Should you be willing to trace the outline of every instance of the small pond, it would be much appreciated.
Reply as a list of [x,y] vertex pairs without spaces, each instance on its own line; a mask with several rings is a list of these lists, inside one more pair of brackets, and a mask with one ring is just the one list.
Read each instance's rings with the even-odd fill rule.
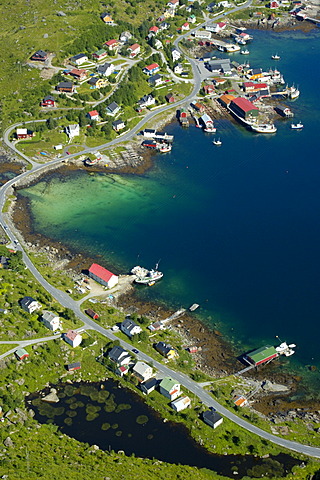
[[223,455],[211,454],[192,439],[184,425],[166,422],[133,392],[122,387],[111,379],[100,383],[85,383],[61,384],[55,386],[59,399],[58,403],[47,403],[41,399],[50,392],[50,388],[32,394],[26,399],[27,407],[34,410],[36,419],[41,423],[54,423],[67,435],[83,442],[98,445],[101,449],[118,451],[123,450],[125,454],[145,458],[153,458],[170,463],[182,464],[211,469],[220,474],[234,478],[234,469],[238,472],[237,478],[248,475],[265,467],[274,472],[274,476],[281,477],[299,462],[290,456],[283,454],[265,459],[256,458],[252,455]]

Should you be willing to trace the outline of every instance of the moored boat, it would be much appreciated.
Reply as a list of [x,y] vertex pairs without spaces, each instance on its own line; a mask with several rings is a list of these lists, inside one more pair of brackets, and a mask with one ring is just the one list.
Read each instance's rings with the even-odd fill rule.
[[189,308],[190,311],[192,312],[194,311],[198,308],[199,308],[200,305],[196,303],[192,304]]
[[163,273],[157,270],[157,265],[155,269],[153,269],[149,270],[143,267],[139,266],[135,266],[131,271],[132,274],[135,275],[135,282],[140,284],[144,284],[149,286],[154,285],[155,282],[159,280],[163,277]]
[[301,129],[305,126],[300,122],[296,123],[298,124],[293,124],[292,122],[291,126],[291,129]]
[[222,141],[219,139],[214,139],[212,143],[217,146],[218,146],[222,145]]
[[292,100],[293,100],[299,97],[300,93],[300,92],[297,87],[292,86],[287,88],[287,96]]
[[248,49],[243,49],[245,50],[241,50],[240,53],[244,55],[249,55],[250,53]]
[[274,133],[278,130],[277,129],[274,124],[257,124],[255,125],[251,125],[251,129],[256,132],[259,133]]
[[277,54],[274,54],[270,57],[274,60],[280,60],[281,57]]

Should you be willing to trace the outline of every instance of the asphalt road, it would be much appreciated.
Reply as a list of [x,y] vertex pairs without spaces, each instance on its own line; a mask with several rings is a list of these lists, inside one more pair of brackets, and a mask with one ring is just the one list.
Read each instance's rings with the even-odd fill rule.
[[[0,188],[0,221],[15,248],[22,251],[24,261],[27,267],[41,285],[64,307],[72,309],[77,316],[83,321],[86,329],[92,329],[102,334],[112,341],[119,340],[111,331],[100,326],[81,312],[78,304],[68,295],[52,286],[46,281],[35,267],[17,240],[14,233],[5,222],[5,218],[2,210],[5,202],[7,190],[18,180],[39,170],[44,169],[49,165],[58,164],[64,159],[73,157],[110,146],[128,140],[140,130],[144,124],[159,113],[171,109],[173,105],[168,105],[148,113],[132,130],[121,137],[94,148],[88,148],[80,152],[40,165],[32,161],[26,156],[20,153],[9,140],[9,136],[12,130],[21,124],[16,124],[7,129],[4,135],[4,141],[11,149],[31,163],[32,169],[23,173],[8,182]],[[137,357],[141,360],[153,363],[154,367],[163,375],[172,377],[183,386],[197,396],[205,405],[213,407],[222,415],[238,425],[251,432],[282,447],[310,456],[320,458],[320,448],[305,445],[278,437],[263,430],[251,424],[228,410],[211,397],[212,396],[198,384],[182,373],[173,370],[140,351]],[[189,59],[193,69],[194,77],[194,86],[190,95],[175,104],[174,108],[180,105],[191,101],[198,91],[201,85],[201,77],[196,67],[196,63],[193,59]],[[132,352],[133,348],[131,344],[121,340],[121,345],[127,350]],[[234,9],[230,13],[250,6],[252,0],[250,0],[243,5]],[[189,32],[176,40],[175,45],[178,46],[179,40],[190,35]],[[38,339],[33,342],[49,340],[50,336]],[[12,353],[15,348],[0,356],[2,358]],[[209,22],[207,21],[196,28],[199,28]],[[215,17],[215,21],[224,15]],[[44,120],[35,120],[39,123]],[[22,344],[24,341],[14,343]]]

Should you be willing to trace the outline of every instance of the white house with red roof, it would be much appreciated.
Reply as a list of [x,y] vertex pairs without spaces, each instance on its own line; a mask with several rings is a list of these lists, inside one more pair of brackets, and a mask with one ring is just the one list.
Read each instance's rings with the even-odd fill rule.
[[118,282],[119,281],[118,276],[114,274],[108,270],[98,264],[93,263],[89,269],[89,277],[90,277],[99,283],[107,287],[107,288],[111,288],[115,286]]
[[160,70],[160,66],[156,63],[153,63],[149,65],[145,67],[144,66],[143,72],[149,75],[153,75],[159,71]]
[[82,337],[79,333],[75,331],[70,329],[63,337],[65,341],[73,347],[76,347],[80,345],[82,341]]
[[271,2],[270,0],[269,8],[272,9],[276,9],[280,7],[280,3],[276,0],[272,0]]
[[111,50],[115,50],[119,47],[120,43],[119,45],[119,40],[113,39],[106,41],[104,45],[105,45]]
[[179,5],[179,0],[170,0],[167,4],[168,7],[171,8],[177,8]]
[[87,116],[88,116],[90,120],[98,121],[99,119],[99,114],[97,110],[93,110],[93,111],[88,112]]
[[136,43],[128,47],[129,56],[132,58],[133,58],[140,53],[140,49],[141,49],[139,44]]
[[159,31],[159,27],[155,26],[153,26],[149,28],[149,33],[154,34],[152,35],[156,35]]
[[190,27],[188,22],[185,22],[181,27],[181,31],[185,31],[189,30]]

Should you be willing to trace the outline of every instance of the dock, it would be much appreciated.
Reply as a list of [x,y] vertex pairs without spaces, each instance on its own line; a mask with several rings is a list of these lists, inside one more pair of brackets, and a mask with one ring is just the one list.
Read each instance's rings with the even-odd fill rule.
[[181,316],[186,312],[186,309],[184,308],[182,308],[178,310],[170,316],[160,322],[163,324],[165,324],[171,321],[176,319]]
[[250,364],[252,365],[250,365],[239,371],[234,374],[234,376],[239,376],[254,368],[257,365]]

